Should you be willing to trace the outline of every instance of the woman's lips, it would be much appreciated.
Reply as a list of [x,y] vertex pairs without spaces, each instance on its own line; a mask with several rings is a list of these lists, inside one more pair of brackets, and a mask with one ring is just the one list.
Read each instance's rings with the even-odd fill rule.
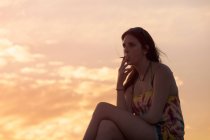
[[125,56],[126,61],[130,60],[129,59],[129,57],[127,56]]
[[124,56],[119,58],[123,58],[127,61],[129,61],[130,58],[128,56]]

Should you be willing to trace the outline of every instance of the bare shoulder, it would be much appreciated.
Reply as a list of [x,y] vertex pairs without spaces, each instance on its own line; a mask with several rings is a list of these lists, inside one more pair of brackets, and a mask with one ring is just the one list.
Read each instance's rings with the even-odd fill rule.
[[[155,77],[154,79],[158,84],[159,82],[164,84],[164,85],[169,84],[171,88],[170,90],[171,90],[170,94],[173,95],[177,95],[178,93],[178,87],[177,87],[175,79],[172,71],[167,65],[160,63],[154,63],[154,73]],[[163,82],[164,80],[164,83]]]
[[168,75],[168,76],[172,74],[172,72],[170,68],[165,64],[161,63],[155,63],[153,64],[154,70],[154,74],[157,75],[155,74],[160,75]]

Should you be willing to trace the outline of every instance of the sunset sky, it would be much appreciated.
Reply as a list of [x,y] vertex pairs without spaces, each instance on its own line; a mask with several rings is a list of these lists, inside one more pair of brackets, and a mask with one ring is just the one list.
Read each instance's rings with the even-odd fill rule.
[[185,123],[185,140],[210,140],[210,53],[210,0],[204,0],[112,0],[0,0],[0,117],[0,140],[81,140],[88,124],[93,111],[97,103],[103,101],[115,104],[116,100],[115,83],[116,85],[117,72],[120,62],[119,57],[123,55],[122,47],[120,38],[122,33],[129,28],[139,26],[145,28],[151,35],[155,41],[158,48],[162,50],[166,55],[161,56],[163,63],[167,64],[173,72],[178,86]]

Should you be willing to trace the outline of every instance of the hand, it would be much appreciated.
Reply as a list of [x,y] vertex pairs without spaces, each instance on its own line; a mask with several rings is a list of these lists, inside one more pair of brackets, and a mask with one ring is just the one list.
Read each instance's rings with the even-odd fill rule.
[[121,63],[121,65],[118,71],[118,78],[117,85],[117,89],[122,89],[123,88],[123,84],[126,79],[126,78],[128,75],[133,69],[133,67],[128,68],[129,65],[127,64],[126,59],[125,57],[124,57]]

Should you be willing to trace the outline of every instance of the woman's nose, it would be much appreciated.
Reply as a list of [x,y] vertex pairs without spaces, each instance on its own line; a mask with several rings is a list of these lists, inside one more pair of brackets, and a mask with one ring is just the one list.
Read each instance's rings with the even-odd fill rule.
[[127,56],[128,52],[129,51],[124,50],[124,56]]
[[128,53],[128,50],[126,46],[124,49],[124,53]]

